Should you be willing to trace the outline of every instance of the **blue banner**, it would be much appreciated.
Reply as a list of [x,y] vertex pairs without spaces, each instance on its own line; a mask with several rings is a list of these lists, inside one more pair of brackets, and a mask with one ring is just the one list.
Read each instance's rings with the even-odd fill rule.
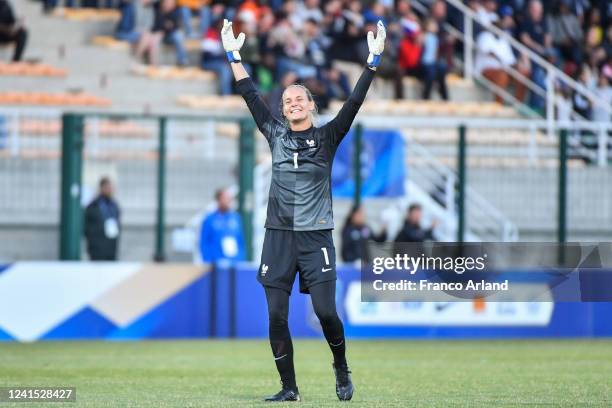
[[[400,132],[385,130],[364,130],[362,136],[361,164],[362,186],[362,197],[399,197],[404,195],[405,162],[404,141]],[[355,188],[354,173],[354,130],[351,130],[340,145],[336,153],[332,170],[332,192],[335,197],[353,197]]]
[[[198,266],[167,265],[151,268],[148,264],[128,263],[43,263],[15,263],[0,273],[0,341],[29,341],[67,339],[105,339],[109,340],[212,337],[263,338],[268,337],[268,312],[263,288],[256,280],[258,266],[250,263],[238,263],[234,269],[200,270]],[[361,271],[351,265],[338,265],[336,304],[348,338],[485,338],[612,337],[612,302],[488,302],[484,299],[456,302],[363,302],[361,296]],[[300,294],[297,279],[290,302],[289,323],[294,337],[320,337],[323,333],[308,296]],[[527,285],[536,283],[526,279]],[[147,282],[156,282],[147,288]]]

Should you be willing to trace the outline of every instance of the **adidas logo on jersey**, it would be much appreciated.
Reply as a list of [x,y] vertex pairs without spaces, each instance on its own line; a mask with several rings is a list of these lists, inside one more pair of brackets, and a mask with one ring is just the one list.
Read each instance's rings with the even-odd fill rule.
[[264,277],[265,277],[266,274],[268,270],[268,265],[264,264],[262,264],[261,271],[261,276]]
[[307,140],[306,141],[306,142],[309,147],[313,147],[315,145],[315,141],[313,140],[309,140],[311,139]]

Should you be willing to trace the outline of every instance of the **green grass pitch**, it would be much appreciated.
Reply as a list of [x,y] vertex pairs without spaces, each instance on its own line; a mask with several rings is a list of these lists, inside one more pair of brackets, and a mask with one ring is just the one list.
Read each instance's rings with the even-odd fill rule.
[[[612,406],[612,340],[456,341],[355,341],[348,342],[348,354],[356,390],[351,406],[368,407],[493,407],[536,406],[549,407]],[[262,397],[276,392],[280,387],[268,343],[262,340],[228,341],[67,342],[46,342],[30,344],[0,343],[0,386],[76,386],[77,404],[46,403],[50,407],[66,406],[103,407],[229,407],[270,406],[260,401]],[[324,340],[294,340],[297,378],[303,400],[299,407],[335,407],[347,404],[338,401],[335,395],[330,353]],[[44,405],[31,403],[5,404],[0,406],[23,407]]]

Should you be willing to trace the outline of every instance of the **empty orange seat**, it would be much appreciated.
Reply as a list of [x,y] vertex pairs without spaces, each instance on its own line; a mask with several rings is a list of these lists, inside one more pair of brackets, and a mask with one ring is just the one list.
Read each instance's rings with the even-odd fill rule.
[[112,105],[110,100],[85,93],[73,93],[21,92],[12,92],[0,92],[0,105],[38,105],[61,106],[67,105],[96,106],[102,107]]
[[16,62],[8,63],[0,62],[0,76],[33,76],[56,77],[66,77],[66,71],[62,69],[50,66],[50,65],[39,63]]

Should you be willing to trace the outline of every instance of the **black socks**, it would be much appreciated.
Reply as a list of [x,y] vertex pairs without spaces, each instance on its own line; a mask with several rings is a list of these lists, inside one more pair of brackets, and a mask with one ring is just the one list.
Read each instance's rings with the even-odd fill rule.
[[285,330],[279,330],[270,326],[270,342],[277,369],[280,375],[283,386],[286,389],[297,390],[293,358],[293,348],[291,339],[287,325]]
[[323,331],[325,337],[333,354],[335,366],[346,364],[346,344],[343,325],[339,318],[336,310],[335,297],[336,290],[335,281],[329,281],[315,285],[310,288],[311,299],[314,310],[321,324]]
[[334,360],[334,365],[337,367],[347,364],[346,357],[346,343],[344,337],[338,338],[338,337],[330,339],[326,336],[330,349],[332,352]]
[[268,305],[269,325],[269,335],[270,343],[276,366],[283,384],[283,388],[297,390],[293,358],[293,347],[288,325],[289,293],[281,289],[269,287],[264,288]]
[[[297,391],[293,358],[293,347],[288,325],[289,293],[281,289],[269,287],[265,287],[266,297],[268,305],[270,343],[276,366],[283,384],[283,388]],[[346,344],[343,325],[337,314],[335,303],[335,281],[328,281],[309,287],[314,310],[321,324],[323,332],[332,353],[335,367],[341,367],[346,366]]]

